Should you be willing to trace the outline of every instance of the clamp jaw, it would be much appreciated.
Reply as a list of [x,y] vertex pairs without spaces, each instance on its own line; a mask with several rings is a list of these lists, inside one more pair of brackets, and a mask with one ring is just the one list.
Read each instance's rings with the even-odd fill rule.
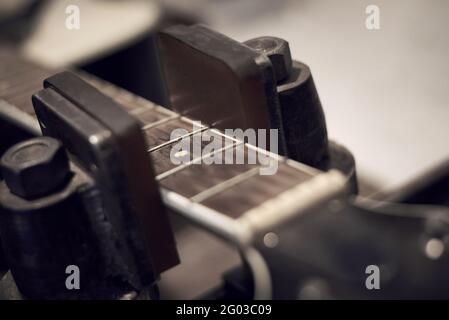
[[[4,181],[0,188],[2,238],[8,263],[18,287],[27,298],[86,298],[116,299],[130,292],[140,292],[153,287],[161,272],[176,265],[179,261],[174,239],[152,170],[151,161],[146,152],[147,148],[138,122],[111,99],[72,73],[64,72],[45,79],[44,89],[33,95],[33,103],[44,136],[19,143],[8,150],[2,159]],[[68,291],[65,285],[66,269],[70,264],[79,268],[81,275],[81,290]]]

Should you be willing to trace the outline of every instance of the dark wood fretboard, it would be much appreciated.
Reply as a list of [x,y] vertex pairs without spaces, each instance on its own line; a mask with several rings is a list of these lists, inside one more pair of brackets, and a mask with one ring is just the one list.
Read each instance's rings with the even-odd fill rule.
[[[142,123],[142,129],[148,144],[148,151],[153,161],[156,177],[161,187],[167,205],[180,211],[184,205],[207,209],[233,219],[241,218],[247,213],[269,212],[273,214],[282,216],[284,210],[297,210],[293,197],[298,196],[297,201],[301,201],[301,196],[308,196],[303,188],[297,188],[313,180],[308,189],[320,196],[333,196],[344,188],[336,174],[328,176],[315,169],[267,152],[225,135],[219,130],[200,125],[190,119],[155,104],[84,72],[77,72],[81,77],[102,92],[115,100]],[[35,117],[30,96],[41,89],[43,80],[54,73],[21,60],[10,54],[0,51],[0,99],[30,115]],[[265,165],[258,162],[237,164],[235,157],[237,151],[243,151],[246,158],[250,152],[256,155],[256,159],[262,155],[267,166],[267,161],[275,161],[278,167],[277,172],[272,175],[260,175],[260,169]],[[195,153],[192,145],[189,152],[181,152],[182,163],[174,164],[170,157],[174,145],[180,143],[192,143],[195,137],[202,138],[200,153]],[[231,164],[206,164],[208,158],[212,158],[219,153],[224,158],[228,157]],[[221,141],[221,147],[205,152],[205,148],[212,140]],[[171,133],[176,129],[183,129],[185,134],[172,138]],[[322,180],[330,184],[335,183],[330,189],[326,187]],[[178,200],[184,204],[171,203]],[[315,199],[313,193],[310,198]]]

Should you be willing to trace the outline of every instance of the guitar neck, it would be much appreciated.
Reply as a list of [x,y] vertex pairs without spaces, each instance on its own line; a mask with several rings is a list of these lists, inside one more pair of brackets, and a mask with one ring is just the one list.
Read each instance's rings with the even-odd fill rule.
[[[194,120],[164,108],[84,72],[77,72],[81,77],[106,95],[110,96],[141,122],[143,132],[147,140],[149,154],[153,161],[156,178],[160,185],[165,203],[168,207],[220,235],[233,241],[243,241],[235,238],[242,235],[235,231],[244,228],[246,238],[261,232],[267,232],[272,228],[293,218],[314,206],[335,197],[345,189],[345,179],[337,172],[324,173],[305,165],[271,153],[224,134],[220,130],[202,125]],[[31,95],[42,88],[43,79],[55,73],[25,62],[13,56],[0,52],[0,98],[31,116],[35,117],[31,102]],[[179,145],[186,147],[178,152],[172,150]],[[271,168],[272,174],[260,174]],[[182,133],[173,137],[175,130]]]

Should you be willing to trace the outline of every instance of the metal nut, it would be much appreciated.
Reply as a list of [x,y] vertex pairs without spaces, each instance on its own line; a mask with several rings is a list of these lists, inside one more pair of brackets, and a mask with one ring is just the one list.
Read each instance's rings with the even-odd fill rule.
[[259,37],[243,42],[248,46],[254,50],[261,53],[265,54],[270,60],[273,66],[276,78],[278,83],[288,78],[290,74],[292,66],[292,60],[289,46],[288,42],[282,39],[274,37]]
[[68,157],[61,143],[57,140],[50,137],[39,137],[24,141],[15,145],[5,152],[0,161],[1,170],[6,183],[12,193],[27,199],[47,195],[60,186],[68,179],[70,173]]

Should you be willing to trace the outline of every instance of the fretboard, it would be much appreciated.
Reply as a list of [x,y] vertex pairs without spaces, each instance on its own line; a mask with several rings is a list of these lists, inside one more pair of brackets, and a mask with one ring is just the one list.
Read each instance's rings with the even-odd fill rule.
[[[232,237],[230,229],[235,225],[231,221],[244,222],[256,230],[266,232],[271,227],[284,221],[318,203],[335,196],[344,189],[344,180],[338,172],[324,173],[305,165],[265,151],[226,135],[217,129],[200,125],[195,121],[157,105],[89,74],[78,72],[81,77],[102,92],[115,100],[142,123],[142,129],[147,141],[149,154],[152,158],[157,180],[160,185],[165,204],[176,211],[225,237]],[[31,100],[31,95],[41,89],[43,80],[53,73],[0,52],[0,98],[30,115],[34,116]],[[170,157],[173,147],[180,143],[191,143],[190,152],[180,152],[180,163],[174,163]],[[261,168],[276,161],[277,170],[274,175],[261,175]],[[258,162],[248,163],[247,155],[250,153],[266,160],[263,164]],[[222,142],[220,147],[208,150],[207,146],[212,139]],[[170,134],[176,129],[183,129],[185,133],[174,138]],[[210,164],[210,160],[219,154],[225,161]],[[243,163],[239,163],[236,158],[238,152],[245,155]],[[194,146],[195,138],[199,138],[201,148]]]

